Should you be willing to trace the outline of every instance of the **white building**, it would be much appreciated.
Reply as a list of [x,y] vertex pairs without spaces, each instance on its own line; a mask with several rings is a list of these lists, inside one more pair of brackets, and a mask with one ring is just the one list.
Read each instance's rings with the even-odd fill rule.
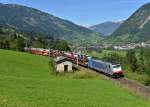
[[68,59],[67,61],[67,58],[63,57],[58,57],[56,61],[56,71],[61,72],[71,72],[72,70],[72,61],[71,63]]

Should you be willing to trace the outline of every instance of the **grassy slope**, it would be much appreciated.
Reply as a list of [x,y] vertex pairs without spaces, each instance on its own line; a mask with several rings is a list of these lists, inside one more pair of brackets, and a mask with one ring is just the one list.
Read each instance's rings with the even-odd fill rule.
[[16,52],[12,51],[0,50],[0,107],[56,107],[135,107],[133,106],[140,107],[149,107],[150,103],[146,101],[129,92],[124,90],[108,81],[106,81],[98,77],[96,78],[80,79],[76,79],[60,76],[55,76],[48,72],[49,71],[48,62],[48,58],[43,57],[29,54],[27,53]]

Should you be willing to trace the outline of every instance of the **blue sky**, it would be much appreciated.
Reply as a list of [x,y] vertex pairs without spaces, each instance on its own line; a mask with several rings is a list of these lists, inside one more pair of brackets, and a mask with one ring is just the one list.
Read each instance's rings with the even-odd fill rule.
[[115,21],[122,20],[127,18],[134,12],[142,5],[148,2],[150,2],[150,0],[0,0],[1,3],[8,3],[19,4],[35,8],[54,15],[58,17],[72,21],[77,24],[83,25],[87,26],[102,23],[100,22],[111,21]]

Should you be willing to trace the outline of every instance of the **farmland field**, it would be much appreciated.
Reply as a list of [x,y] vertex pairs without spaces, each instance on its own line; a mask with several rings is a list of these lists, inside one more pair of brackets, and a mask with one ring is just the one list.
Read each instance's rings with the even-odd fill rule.
[[99,58],[102,58],[107,55],[110,54],[115,53],[123,57],[127,56],[126,55],[126,51],[112,50],[102,50],[102,52],[97,52],[93,51],[88,53],[91,57],[92,56]]
[[113,84],[112,82],[104,80],[99,76],[83,78],[73,78],[69,73],[70,77],[66,76],[60,76],[52,74],[48,63],[50,59],[47,57],[38,56],[27,53],[19,52],[4,50],[0,50],[0,107],[150,107],[150,102],[147,101],[128,91],[120,87]]

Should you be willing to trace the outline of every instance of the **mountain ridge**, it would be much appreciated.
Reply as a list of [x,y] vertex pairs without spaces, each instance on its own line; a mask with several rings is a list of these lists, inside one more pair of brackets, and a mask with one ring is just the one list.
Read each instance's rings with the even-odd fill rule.
[[102,34],[105,38],[106,37],[110,35],[118,28],[119,28],[119,27],[123,22],[124,20],[120,21],[108,21],[98,24],[91,26],[88,28],[90,29],[97,32],[98,33]]
[[110,41],[114,43],[115,42],[125,43],[138,42],[142,42],[149,41],[150,39],[150,29],[149,31],[150,27],[150,3],[148,3],[142,6],[129,17],[109,38],[105,41],[111,42]]
[[[69,41],[69,43],[77,43],[75,44],[82,43],[79,41],[82,41],[84,43],[93,43],[97,42],[98,39],[102,39],[102,37],[97,33],[84,27],[77,25],[74,23],[65,19],[62,19],[48,13],[40,11],[40,10],[29,7],[16,4],[4,4],[0,3],[0,16],[3,16],[1,17],[0,18],[0,25],[7,26],[15,27],[17,29],[22,30],[28,32],[36,32],[52,36],[56,38],[65,39]],[[70,39],[71,38],[73,39]]]

